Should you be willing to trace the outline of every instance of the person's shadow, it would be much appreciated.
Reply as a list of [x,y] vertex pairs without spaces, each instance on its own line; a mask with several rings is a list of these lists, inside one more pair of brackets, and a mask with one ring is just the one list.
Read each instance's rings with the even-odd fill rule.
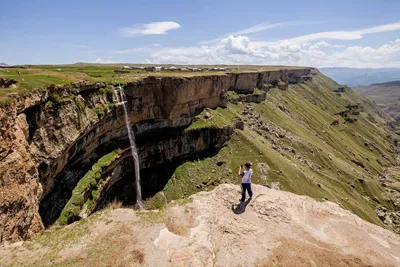
[[249,199],[244,202],[240,202],[239,204],[232,204],[232,208],[231,206],[232,211],[236,214],[241,214],[245,212],[246,208],[249,203],[251,199]]

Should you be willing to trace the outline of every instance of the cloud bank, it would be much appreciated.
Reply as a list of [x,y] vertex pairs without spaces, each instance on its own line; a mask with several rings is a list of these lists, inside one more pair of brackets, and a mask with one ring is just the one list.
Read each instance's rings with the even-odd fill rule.
[[[352,40],[361,39],[363,35],[384,32],[400,30],[400,23],[393,23],[355,31],[336,31],[315,33],[284,40],[269,42],[252,41],[247,35],[230,36],[221,39],[211,45],[205,45],[189,47],[167,48],[159,49],[151,53],[150,61],[154,62],[163,63],[188,64],[257,64],[280,65],[295,65],[321,67],[331,67],[335,66],[346,67],[372,68],[389,67],[400,67],[400,38],[375,48],[368,46],[346,46],[343,44],[332,44],[327,40]],[[246,33],[251,33],[264,27],[257,25],[242,32]]]

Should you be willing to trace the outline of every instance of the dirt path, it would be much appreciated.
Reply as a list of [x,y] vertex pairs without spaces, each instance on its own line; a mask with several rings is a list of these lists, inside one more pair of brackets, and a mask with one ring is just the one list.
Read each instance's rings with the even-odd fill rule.
[[318,203],[310,198],[255,185],[253,189],[255,196],[252,201],[238,205],[240,187],[226,184],[219,186],[211,192],[204,192],[191,196],[192,202],[173,204],[159,212],[138,212],[128,209],[107,210],[93,216],[89,219],[40,236],[31,241],[0,248],[0,261],[2,265],[21,266],[275,266],[400,266],[400,236],[377,226],[364,221],[348,211],[343,210],[336,204],[329,202]]

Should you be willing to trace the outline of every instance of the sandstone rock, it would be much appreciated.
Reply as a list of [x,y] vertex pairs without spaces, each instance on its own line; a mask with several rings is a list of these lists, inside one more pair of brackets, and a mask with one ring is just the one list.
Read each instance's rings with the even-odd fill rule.
[[280,190],[280,182],[272,182],[270,183],[271,189],[277,190]]
[[[394,233],[365,221],[334,203],[330,202],[318,202],[308,197],[296,195],[288,192],[272,190],[260,185],[253,185],[254,197],[248,204],[240,205],[237,200],[240,196],[240,186],[224,184],[209,192],[202,192],[190,197],[192,201],[183,205],[169,205],[161,212],[166,220],[148,222],[141,220],[139,214],[131,209],[115,209],[99,215],[98,219],[90,220],[92,227],[85,229],[85,236],[80,236],[69,246],[57,249],[58,256],[70,256],[62,259],[72,261],[77,260],[85,266],[90,256],[84,252],[98,249],[99,244],[118,243],[118,249],[104,251],[116,266],[139,265],[130,255],[140,249],[144,259],[140,265],[147,266],[298,266],[383,266],[399,266],[400,238]],[[45,260],[55,251],[46,249],[41,245],[33,241],[24,245],[0,247],[0,257],[4,265],[30,266],[39,261],[45,265],[54,264]],[[57,230],[68,236],[74,232],[69,228]],[[71,247],[83,252],[74,256],[70,254]],[[141,242],[132,242],[132,236],[137,240]],[[78,224],[72,229],[80,229]],[[30,245],[28,250],[25,245]]]
[[[27,96],[15,96],[13,104],[0,109],[0,119],[6,114],[11,117],[5,123],[1,120],[0,153],[2,167],[0,173],[2,180],[0,188],[0,230],[1,234],[0,241],[24,239],[41,230],[43,226],[38,211],[40,203],[53,203],[54,187],[66,184],[73,187],[91,163],[100,157],[94,152],[111,141],[126,138],[125,124],[118,96],[101,93],[100,90],[108,86],[103,82],[80,82],[80,83],[58,86],[51,86],[45,90],[39,90],[31,93]],[[181,78],[175,77],[150,77],[127,83],[123,85],[127,99],[127,106],[130,119],[138,134],[157,129],[166,129],[170,127],[181,127],[190,123],[197,112],[206,108],[226,107],[227,102],[226,93],[229,88],[262,88],[262,84],[281,80],[286,83],[297,83],[300,77],[311,73],[308,67],[282,70],[249,73],[243,74],[229,74],[210,76],[198,76]],[[233,128],[227,126],[223,130],[203,132],[196,132],[198,141],[193,151],[198,151],[209,146],[221,146],[233,133]],[[152,144],[151,149],[142,149],[141,154],[145,162],[151,150],[156,152],[169,151],[160,155],[167,158],[190,152],[189,136],[168,144],[168,149]],[[25,114],[25,118],[19,118],[25,125],[18,126],[14,123],[19,114]],[[49,100],[57,94],[64,101],[50,103]],[[72,175],[67,169],[74,165],[79,174]],[[260,101],[266,94],[250,97],[252,101]],[[62,203],[55,201],[54,207]]]

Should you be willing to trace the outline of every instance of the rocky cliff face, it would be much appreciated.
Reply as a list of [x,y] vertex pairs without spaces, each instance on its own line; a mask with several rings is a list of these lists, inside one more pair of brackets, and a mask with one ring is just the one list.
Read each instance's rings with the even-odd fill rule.
[[[37,92],[15,100],[13,104],[0,109],[0,212],[0,241],[26,239],[43,228],[43,223],[39,213],[39,206],[45,215],[50,202],[54,203],[51,208],[60,211],[70,196],[72,189],[80,179],[100,157],[117,148],[124,148],[128,146],[122,111],[114,86],[100,83],[83,83],[49,88],[45,91]],[[268,72],[202,76],[182,78],[170,77],[151,77],[123,85],[127,98],[127,105],[131,122],[141,143],[140,150],[143,168],[149,168],[158,162],[156,155],[162,160],[170,160],[194,153],[200,153],[214,147],[221,147],[232,132],[232,128],[227,128],[221,132],[206,131],[188,134],[181,130],[175,138],[166,139],[162,134],[146,141],[152,132],[186,127],[192,122],[194,117],[205,108],[223,107],[227,104],[226,91],[236,89],[264,88],[264,84],[277,84],[281,81],[288,83],[295,83],[300,81],[313,70],[305,67],[304,69],[272,71]],[[51,200],[60,200],[62,195],[64,200],[59,202]]]

